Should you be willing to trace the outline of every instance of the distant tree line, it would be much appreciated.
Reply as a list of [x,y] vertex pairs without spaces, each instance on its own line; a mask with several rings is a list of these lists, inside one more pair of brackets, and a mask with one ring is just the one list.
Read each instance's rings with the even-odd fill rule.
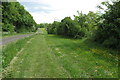
[[24,9],[24,7],[18,2],[2,2],[2,31],[7,32],[11,32],[9,33],[16,32],[18,33],[23,32],[33,32],[37,30],[36,25],[36,23],[30,13]]
[[41,24],[37,24],[37,28],[45,28],[45,24],[47,23],[39,23]]
[[87,15],[82,13],[83,12],[79,13],[78,11],[78,16],[75,16],[74,14],[74,20],[73,20],[69,17],[65,17],[65,18],[61,20],[61,22],[54,21],[52,24],[48,24],[47,30],[49,34],[54,34],[61,35],[73,38],[79,38],[88,37],[92,36],[93,32],[97,29],[97,25],[99,21],[98,19],[99,15],[96,13],[90,11]]
[[[47,25],[47,30],[48,34],[53,34],[62,35],[67,37],[76,38],[85,38],[83,37],[91,38],[92,40],[104,45],[105,46],[111,48],[120,48],[120,1],[116,1],[118,2],[112,2],[112,4],[111,4],[108,2],[102,2],[101,4],[106,6],[107,8],[108,9],[104,10],[104,13],[103,14],[91,12],[91,11],[87,14],[83,14],[82,12],[78,12],[78,16],[74,15],[74,19],[73,21],[70,17],[66,17],[59,22],[57,21],[55,21],[51,24],[47,24],[46,27]],[[103,9],[100,5],[99,7],[98,5],[99,9]]]

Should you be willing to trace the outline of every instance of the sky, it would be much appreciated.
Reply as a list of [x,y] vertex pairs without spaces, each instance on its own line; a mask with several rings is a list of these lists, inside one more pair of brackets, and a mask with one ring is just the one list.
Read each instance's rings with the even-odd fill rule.
[[77,11],[78,11],[82,12],[81,11],[86,14],[90,11],[92,11],[96,12],[98,10],[97,5],[99,5],[102,1],[106,1],[104,0],[18,0],[25,8],[33,17],[36,22],[36,23],[40,24],[41,23],[52,23],[54,21],[60,21],[64,18],[67,17],[71,17],[72,19],[74,18],[73,15],[77,15]]

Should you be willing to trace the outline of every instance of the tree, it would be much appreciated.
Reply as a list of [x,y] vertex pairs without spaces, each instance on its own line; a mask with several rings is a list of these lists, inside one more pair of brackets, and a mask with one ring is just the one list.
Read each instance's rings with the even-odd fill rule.
[[116,2],[114,2],[111,4],[108,2],[102,2],[102,4],[107,6],[108,9],[104,11],[106,12],[101,16],[103,17],[101,17],[103,21],[100,23],[98,29],[96,30],[95,41],[96,41],[103,44],[104,45],[111,48],[120,48],[120,1]]
[[82,38],[84,36],[84,32],[82,31],[81,30],[79,24],[74,20],[73,20],[69,17],[65,17],[65,18],[61,20],[61,22],[54,21],[51,25],[50,23],[47,28],[48,34],[53,34],[62,35],[67,37],[76,38]]
[[23,6],[19,4],[21,3],[18,2],[3,2],[2,5],[2,17],[3,15],[2,22],[2,29],[3,31],[12,32],[10,31],[15,32],[13,31],[18,32],[29,32],[37,30],[36,29],[35,24],[36,26],[36,24],[33,18],[29,12],[25,10]]
[[81,13],[78,11],[77,10],[78,16],[75,16],[74,14],[74,19],[77,23],[78,21],[79,27],[80,25],[81,31],[83,31],[84,32],[86,37],[91,37],[92,36],[94,31],[97,29],[97,25],[99,21],[98,17],[99,19],[99,17],[98,13],[95,13],[91,11],[90,10],[88,14],[83,14],[81,11]]

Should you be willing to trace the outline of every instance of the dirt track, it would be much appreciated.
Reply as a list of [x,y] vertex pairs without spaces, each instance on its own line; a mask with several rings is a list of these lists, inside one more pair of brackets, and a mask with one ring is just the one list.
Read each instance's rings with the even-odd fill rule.
[[1,39],[0,40],[0,45],[5,45],[6,44],[14,41],[25,37],[33,35],[34,34],[26,34],[22,35],[18,35],[5,38]]

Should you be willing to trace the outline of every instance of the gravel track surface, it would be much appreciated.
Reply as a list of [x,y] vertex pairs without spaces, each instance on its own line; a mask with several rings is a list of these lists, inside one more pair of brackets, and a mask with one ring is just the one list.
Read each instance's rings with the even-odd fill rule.
[[11,42],[15,41],[19,39],[33,35],[34,34],[26,34],[22,35],[17,35],[5,38],[1,39],[0,40],[0,45],[4,45]]

